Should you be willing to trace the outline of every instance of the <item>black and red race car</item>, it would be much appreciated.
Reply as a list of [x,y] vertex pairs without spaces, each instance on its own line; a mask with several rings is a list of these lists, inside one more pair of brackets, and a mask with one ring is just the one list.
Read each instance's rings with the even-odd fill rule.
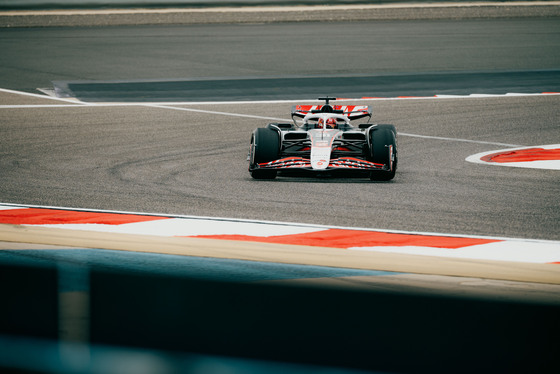
[[365,123],[354,126],[350,122],[368,117],[368,122],[373,114],[368,106],[346,105],[330,105],[336,98],[318,98],[326,102],[321,105],[296,105],[292,107],[292,123],[271,123],[263,128],[257,128],[252,134],[248,159],[249,163],[249,172],[254,179],[274,179],[279,173],[283,176],[308,175],[367,177],[376,181],[387,181],[394,178],[397,167],[397,133],[394,125]]

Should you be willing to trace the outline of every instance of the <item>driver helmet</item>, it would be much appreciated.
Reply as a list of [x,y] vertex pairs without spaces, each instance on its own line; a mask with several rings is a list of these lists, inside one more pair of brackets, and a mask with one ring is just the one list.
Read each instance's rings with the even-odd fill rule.
[[336,128],[337,124],[337,122],[335,118],[328,118],[326,122],[327,127],[334,128]]

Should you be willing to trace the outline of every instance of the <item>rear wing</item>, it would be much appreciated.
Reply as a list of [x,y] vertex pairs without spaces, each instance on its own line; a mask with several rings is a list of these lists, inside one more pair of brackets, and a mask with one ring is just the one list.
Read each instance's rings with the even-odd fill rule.
[[333,105],[326,104],[322,105],[294,105],[291,112],[292,117],[304,118],[307,114],[324,113],[330,113],[344,115],[350,120],[355,120],[367,117],[371,118],[372,112],[369,106],[345,105]]

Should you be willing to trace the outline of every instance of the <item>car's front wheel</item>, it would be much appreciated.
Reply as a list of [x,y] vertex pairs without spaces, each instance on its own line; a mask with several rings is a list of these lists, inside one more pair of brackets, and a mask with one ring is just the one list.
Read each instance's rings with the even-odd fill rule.
[[388,181],[393,179],[395,175],[397,167],[397,135],[395,126],[391,125],[378,125],[370,131],[370,153],[369,157],[372,162],[387,165],[388,170],[375,170],[370,173],[370,179],[376,181]]
[[277,174],[277,170],[262,169],[258,168],[258,164],[272,161],[279,158],[280,141],[278,132],[268,128],[257,128],[252,135],[250,149],[250,160],[249,169],[251,176],[255,179],[274,179]]

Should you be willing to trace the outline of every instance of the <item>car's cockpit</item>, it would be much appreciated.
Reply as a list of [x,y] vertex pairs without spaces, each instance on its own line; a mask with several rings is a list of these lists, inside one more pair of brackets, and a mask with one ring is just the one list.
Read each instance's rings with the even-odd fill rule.
[[[350,121],[372,116],[371,109],[367,106],[345,105],[331,105],[329,102],[337,98],[333,98],[325,97],[318,100],[325,100],[325,103],[321,105],[296,105],[292,107],[292,118],[294,125],[302,130],[319,129],[326,129],[330,128],[345,131],[350,130],[355,128],[350,124]],[[299,125],[295,118],[299,119]]]
[[300,129],[304,130],[317,129],[337,129],[343,131],[349,130],[353,128],[348,118],[342,114],[328,113],[311,113],[306,115],[303,119],[303,123],[301,124]]

